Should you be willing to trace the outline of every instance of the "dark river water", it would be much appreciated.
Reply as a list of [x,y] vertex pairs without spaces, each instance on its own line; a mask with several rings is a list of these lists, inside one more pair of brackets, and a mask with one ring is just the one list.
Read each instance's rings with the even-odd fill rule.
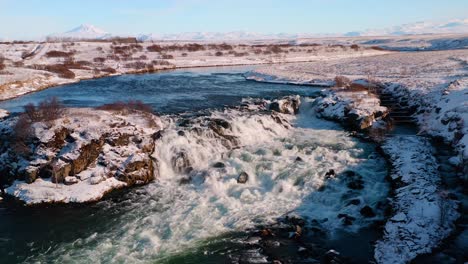
[[[373,259],[373,243],[381,234],[372,226],[383,219],[383,211],[376,210],[376,217],[368,219],[359,214],[360,208],[366,204],[374,208],[386,199],[389,188],[384,179],[387,174],[386,162],[375,150],[375,145],[353,138],[338,125],[315,117],[313,99],[320,89],[312,87],[251,82],[244,79],[243,73],[252,68],[246,67],[188,69],[144,75],[128,75],[83,81],[79,83],[52,88],[0,103],[0,108],[19,113],[28,102],[36,103],[54,95],[68,107],[93,107],[117,101],[140,100],[150,105],[161,115],[210,109],[209,114],[228,119],[243,143],[242,147],[223,154],[215,141],[206,149],[203,137],[193,141],[183,141],[176,131],[181,128],[170,127],[157,148],[156,155],[163,165],[165,155],[175,148],[184,148],[190,156],[209,157],[213,160],[220,160],[227,166],[223,171],[209,166],[211,161],[201,160],[197,167],[204,168],[205,182],[179,185],[170,169],[160,171],[160,178],[151,184],[113,193],[101,201],[90,205],[25,207],[0,201],[0,263],[237,263],[272,262],[271,255],[281,255],[282,259],[298,255],[298,249],[318,244],[325,249],[336,249],[355,263],[365,263]],[[273,129],[264,130],[258,125],[271,123],[271,118],[263,113],[247,117],[240,111],[222,112],[221,107],[239,105],[243,98],[277,98],[286,95],[300,95],[302,99],[300,114],[290,119],[295,128],[288,129],[272,124]],[[320,235],[310,233],[300,241],[286,239],[269,255],[263,255],[264,248],[253,246],[248,242],[252,231],[261,226],[271,225],[279,218],[291,212],[307,221]],[[324,180],[322,175],[331,168],[339,172],[352,170],[359,174],[365,184],[363,190],[350,190],[344,178]],[[251,177],[246,185],[235,184],[231,179],[240,168],[249,172]],[[344,225],[338,214],[346,214],[355,218],[353,225]],[[305,263],[312,263],[312,259],[303,258]],[[296,157],[301,157],[304,162],[296,162]],[[255,256],[248,252],[258,250]],[[349,202],[359,200],[359,205]]]
[[220,67],[218,68],[199,68],[187,70],[183,69],[153,74],[133,75],[125,75],[98,79],[86,80],[73,84],[51,88],[7,101],[0,101],[0,108],[15,112],[23,111],[23,106],[31,102],[36,103],[53,96],[58,97],[65,106],[76,107],[93,107],[108,103],[119,101],[139,100],[150,105],[159,113],[175,113],[221,107],[225,105],[238,105],[242,98],[252,97],[275,98],[292,93],[302,95],[311,95],[317,93],[318,89],[309,87],[277,84],[269,84],[246,81],[242,74],[253,67]]

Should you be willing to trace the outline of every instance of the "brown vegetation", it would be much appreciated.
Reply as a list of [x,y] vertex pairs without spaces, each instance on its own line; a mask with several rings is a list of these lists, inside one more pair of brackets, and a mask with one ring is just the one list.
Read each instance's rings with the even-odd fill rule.
[[53,50],[46,53],[46,56],[50,58],[56,58],[61,57],[66,58],[71,56],[74,54],[71,52],[66,52],[54,50]]
[[351,80],[348,78],[344,76],[343,76],[339,75],[341,76],[336,76],[334,80],[335,80],[335,86],[338,87],[349,87],[351,83]]
[[4,61],[5,61],[4,57],[0,56],[0,70],[4,70],[6,67]]
[[153,113],[153,109],[148,105],[139,100],[131,100],[127,102],[119,101],[113,103],[107,104],[105,104],[99,107],[97,107],[97,109],[102,110],[112,111],[116,111],[128,113],[136,111],[144,112],[149,113]]

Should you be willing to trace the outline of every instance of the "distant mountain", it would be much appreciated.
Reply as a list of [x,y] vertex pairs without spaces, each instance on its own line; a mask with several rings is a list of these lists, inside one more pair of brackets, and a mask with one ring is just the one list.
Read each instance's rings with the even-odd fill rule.
[[348,36],[396,36],[405,35],[428,34],[443,34],[464,33],[468,33],[468,19],[456,19],[448,21],[442,22],[424,21],[413,23],[405,24],[388,28],[382,29],[370,29],[365,31],[361,31],[349,32],[343,35]]
[[64,39],[103,39],[110,38],[112,35],[107,32],[92,25],[84,24],[81,25],[71,30],[63,33],[53,34],[48,36],[49,38]]

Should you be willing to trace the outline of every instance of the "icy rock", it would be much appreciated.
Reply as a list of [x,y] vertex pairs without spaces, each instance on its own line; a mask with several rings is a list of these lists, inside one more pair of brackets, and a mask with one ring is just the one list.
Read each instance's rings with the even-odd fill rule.
[[248,181],[249,175],[245,172],[241,172],[237,179],[237,183],[244,184]]
[[299,110],[300,105],[301,103],[300,98],[297,94],[297,96],[291,96],[285,97],[281,99],[273,101],[270,105],[269,108],[270,110],[286,114],[297,114]]
[[66,178],[65,176],[64,183],[66,185],[72,185],[78,183],[79,181],[76,177],[68,176]]

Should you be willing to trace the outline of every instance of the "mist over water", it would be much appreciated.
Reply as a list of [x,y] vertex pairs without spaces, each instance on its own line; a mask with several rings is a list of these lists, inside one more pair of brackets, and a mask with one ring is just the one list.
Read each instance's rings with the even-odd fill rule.
[[[239,73],[175,72],[164,73],[160,76],[146,75],[116,77],[116,83],[109,95],[115,93],[130,94],[122,91],[130,81],[125,78],[137,78],[139,85],[144,84],[150,91],[140,88],[147,96],[135,92],[129,93],[136,99],[142,98],[156,109],[164,109],[173,114],[161,116],[167,125],[157,143],[155,154],[159,164],[158,179],[154,182],[108,198],[88,208],[65,209],[61,212],[45,208],[42,215],[49,210],[54,213],[34,220],[34,225],[29,224],[35,211],[10,212],[0,215],[0,247],[5,251],[14,251],[18,259],[26,258],[27,262],[55,263],[141,263],[169,261],[178,255],[195,250],[215,241],[226,244],[236,240],[236,234],[258,226],[271,224],[287,214],[297,215],[309,222],[318,222],[329,238],[333,239],[341,232],[357,233],[377,219],[381,219],[383,213],[377,211],[377,216],[370,220],[359,216],[359,206],[349,206],[350,200],[359,199],[361,203],[373,206],[387,197],[388,187],[384,180],[387,172],[383,158],[376,153],[372,144],[361,142],[351,137],[336,124],[315,118],[314,99],[305,96],[316,94],[317,88],[262,84],[245,81]],[[243,111],[235,108],[219,109],[223,105],[239,105],[244,97],[273,98],[288,94],[303,94],[299,115],[280,115],[287,123],[279,124],[267,113],[259,111]],[[67,105],[90,106],[110,102],[98,93],[86,102],[94,82],[111,82],[105,79],[42,91],[62,98]],[[226,120],[229,124],[229,133],[237,139],[235,143],[215,137],[204,124],[207,118]],[[351,170],[362,176],[364,190],[350,190],[347,186],[347,179],[340,176],[328,178],[324,175],[332,168],[338,175]],[[353,225],[345,226],[337,216],[340,212],[357,217]],[[173,167],[181,152],[191,170],[179,170]],[[7,102],[12,109],[29,100],[40,100],[41,95],[32,94],[23,101]],[[246,184],[238,184],[237,179],[242,172],[249,174]],[[162,93],[163,86],[155,86],[155,81],[170,85],[172,90]],[[191,115],[173,115],[182,112],[195,112],[206,108],[214,109]],[[201,87],[198,92],[191,93],[187,87]],[[209,253],[200,259],[210,260]],[[225,98],[225,102],[218,100],[216,96]],[[189,117],[189,125],[182,122]],[[19,218],[15,224],[9,220]],[[97,85],[97,90],[106,88]]]

